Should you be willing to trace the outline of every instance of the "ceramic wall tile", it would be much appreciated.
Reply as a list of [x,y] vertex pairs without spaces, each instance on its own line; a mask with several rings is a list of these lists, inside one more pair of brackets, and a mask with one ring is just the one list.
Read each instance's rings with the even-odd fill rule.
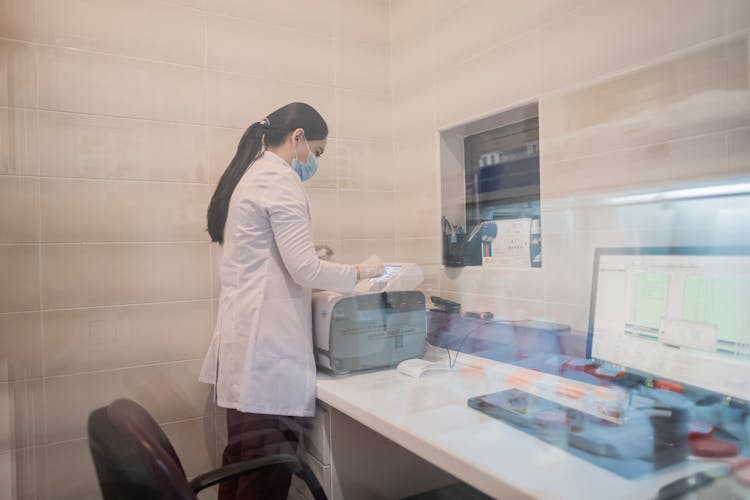
[[394,199],[394,194],[390,192],[342,191],[340,195],[340,206],[347,209],[338,213],[342,238],[391,238],[395,237],[394,228],[394,222],[397,218],[397,214]]
[[110,403],[114,398],[128,398],[137,402],[149,411],[156,421],[160,423],[179,421],[202,416],[211,389],[209,385],[197,382],[201,361],[197,360],[83,374],[49,378],[45,379],[45,393],[47,413],[45,423],[48,444],[86,437],[86,418],[92,410]]
[[41,316],[40,312],[26,312],[24,313],[14,313],[0,314],[0,330],[2,334],[0,338],[0,364],[0,381],[12,381],[16,380],[38,378],[42,376],[42,352]]
[[336,252],[336,260],[344,263],[353,264],[357,264],[363,261],[372,255],[376,255],[385,261],[392,261],[396,260],[396,242],[395,238],[384,238],[374,239],[366,238],[358,239],[349,238],[342,239],[340,251]]
[[[563,17],[547,25],[540,33],[541,54],[545,57],[541,67],[541,84],[544,91],[556,90],[583,82],[666,55],[671,52],[721,36],[724,32],[724,11],[712,0],[670,0],[655,4],[646,0],[633,1],[617,0],[595,4],[592,8],[577,10],[575,15]],[[674,23],[676,12],[680,12],[680,23]],[[632,26],[638,26],[638,36],[633,36]]]
[[38,178],[26,177],[4,176],[0,175],[0,243],[33,243],[39,241],[39,182]]
[[203,65],[205,44],[203,14],[199,11],[167,3],[144,0],[69,0],[65,2],[54,0],[36,0],[36,41],[41,43],[169,62],[198,66]]
[[304,32],[321,35],[332,35],[336,24],[336,0],[293,0],[282,3],[269,2],[262,0],[205,0],[207,12],[236,17],[240,17],[255,23],[259,23],[289,28]]
[[40,473],[37,479],[38,498],[46,500],[64,500],[70,498],[92,499],[100,498],[101,492],[92,460],[87,439],[77,439],[68,442],[55,444],[45,447],[41,463],[39,465]]
[[[300,83],[331,85],[334,80],[334,50],[332,37],[313,34],[295,29],[284,28],[242,19],[219,16],[207,16],[207,63],[209,68],[271,79]],[[314,57],[299,57],[301,49],[308,54],[314,54]],[[236,49],[245,46],[245,51]]]
[[338,87],[375,92],[390,92],[391,60],[391,53],[389,45],[375,45],[358,42],[337,41],[335,47],[335,85]]
[[302,101],[312,105],[327,121],[331,135],[335,135],[335,122],[336,110],[333,87],[316,86],[299,83],[283,82],[233,74],[209,71],[207,78],[207,117],[209,125],[230,128],[245,129],[253,123],[261,120],[280,107],[292,102]]
[[0,107],[0,175],[38,175],[37,148],[36,115],[35,111],[19,108],[8,108]]
[[227,168],[236,153],[241,138],[245,129],[237,129],[210,127],[208,130],[208,141],[209,182],[212,184],[217,184],[222,175]]
[[750,26],[750,4],[749,4],[743,0],[727,0],[723,5],[725,12],[726,32],[730,33],[747,30]]
[[[206,417],[163,424],[162,428],[173,446],[183,465],[186,475],[191,478],[219,467],[222,464],[215,464],[215,444],[216,440],[215,417],[213,413],[209,413]],[[201,499],[205,496],[201,494]]]
[[750,128],[744,128],[729,132],[728,139],[729,169],[729,175],[747,175],[750,171]]
[[434,238],[398,238],[397,245],[396,257],[398,261],[407,262],[416,262],[421,266],[441,263],[442,243],[440,239]]
[[[729,39],[720,39],[695,49],[578,89],[548,96],[542,99],[540,105],[540,134],[544,161],[556,161],[605,152],[653,144],[727,129],[736,120],[747,114],[750,107],[742,105],[748,91],[747,80],[748,55],[747,42],[743,39],[734,37]],[[727,74],[735,72],[739,78],[732,80]]]
[[10,106],[30,108],[35,106],[37,97],[36,86],[36,74],[34,60],[34,53],[35,49],[32,44],[9,40],[0,40],[0,106]]
[[[356,1],[346,0],[334,0],[335,13],[333,19],[335,20],[334,33],[339,40],[364,42],[373,44],[384,45],[389,42],[389,3],[381,0],[360,0]],[[367,20],[366,22],[358,20]]]
[[583,193],[623,192],[631,193],[657,190],[664,187],[711,179],[726,178],[728,174],[726,143],[726,134],[718,133],[639,148],[618,151],[561,162],[543,164],[541,170],[541,181],[542,197],[547,199]]
[[539,92],[538,69],[540,53],[537,34],[532,32],[514,39],[483,54],[454,67],[436,80],[436,101],[441,105],[436,107],[437,128],[443,128],[465,122],[538,99]]
[[[469,2],[454,10],[451,15],[436,19],[434,27],[434,51],[437,65],[442,68],[449,65],[451,69],[478,53],[480,58],[485,50],[537,28],[538,20],[538,6],[536,2],[517,2],[513,0],[498,0],[489,2]],[[492,71],[491,62],[487,61],[486,71],[481,72],[485,75]],[[519,70],[508,66],[503,66],[503,73]]]
[[339,195],[335,190],[325,189],[309,189],[307,193],[309,200],[312,219],[312,230],[314,239],[337,239],[339,236],[339,220],[341,212],[339,201]]
[[548,321],[568,325],[571,329],[571,333],[582,337],[587,334],[589,318],[589,305],[574,305],[551,302],[545,302],[544,318],[538,318]]
[[71,374],[83,372],[204,358],[213,327],[211,320],[211,308],[208,300],[125,306],[53,310],[44,312],[45,363],[47,376]]
[[41,111],[38,115],[40,171],[42,176],[197,182],[206,182],[208,178],[206,133],[202,126],[159,122],[124,118]]
[[32,244],[24,245],[0,245],[0,274],[3,278],[3,285],[0,289],[0,313],[11,312],[33,311],[40,309],[39,285],[39,245]]
[[436,85],[433,80],[428,78],[416,81],[408,85],[403,85],[393,91],[393,108],[398,111],[393,114],[393,136],[395,144],[411,142],[412,138],[424,135],[429,131],[435,134],[435,122],[437,110]]
[[21,40],[32,41],[33,33],[34,9],[34,0],[6,0],[0,4],[0,37]]
[[59,308],[130,304],[183,300],[204,299],[209,297],[209,243],[182,243],[124,244],[66,244],[44,245],[42,249],[42,296],[45,308]]
[[440,229],[439,207],[436,194],[437,190],[425,187],[419,192],[409,192],[397,191],[396,196],[396,212],[398,216],[396,227],[398,236],[410,238],[419,237],[437,237]]
[[0,452],[8,450],[17,450],[43,445],[44,419],[45,411],[43,397],[43,386],[42,379],[24,379],[8,382],[0,382],[0,407],[4,409],[0,419]]
[[43,109],[57,111],[68,111],[99,115],[108,115],[185,123],[203,124],[205,109],[205,91],[204,70],[197,68],[95,53],[90,53],[65,49],[38,47],[39,106]]
[[393,191],[396,186],[396,176],[397,170],[394,165],[392,144],[387,142],[378,142],[350,139],[340,139],[337,144],[339,185],[343,189],[357,189],[377,191]]
[[344,138],[354,138],[374,140],[383,142],[391,139],[391,98],[389,93],[376,93],[362,92],[339,88],[336,92],[338,130],[337,137]]
[[208,204],[208,193],[205,185],[131,181],[118,181],[63,179],[41,179],[42,216],[42,239],[46,242],[94,242],[115,241],[119,242],[176,241],[208,241],[205,229],[205,211]]

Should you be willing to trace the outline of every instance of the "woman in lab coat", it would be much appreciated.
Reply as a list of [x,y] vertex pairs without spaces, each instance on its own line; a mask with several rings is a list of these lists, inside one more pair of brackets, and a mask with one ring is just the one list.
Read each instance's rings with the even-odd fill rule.
[[[226,408],[228,442],[223,455],[223,465],[276,453],[294,453],[299,431],[315,412],[316,378],[311,325],[311,292],[312,288],[351,293],[357,280],[377,276],[383,273],[383,263],[374,255],[359,265],[345,265],[321,260],[312,241],[309,202],[302,184],[317,171],[317,159],[325,150],[328,132],[326,122],[315,109],[305,103],[290,103],[248,127],[241,139],[235,156],[220,179],[208,209],[208,230],[212,240],[221,244],[220,274],[221,288],[216,326],[200,375],[200,381],[215,384],[217,405]],[[219,500],[286,498],[292,476],[285,468],[279,466],[220,485]]]

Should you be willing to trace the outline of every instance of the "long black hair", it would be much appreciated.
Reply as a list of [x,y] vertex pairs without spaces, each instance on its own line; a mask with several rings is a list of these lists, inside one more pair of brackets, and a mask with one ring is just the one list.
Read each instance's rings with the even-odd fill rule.
[[222,244],[224,240],[224,231],[231,196],[240,180],[249,167],[259,158],[265,148],[280,146],[286,140],[290,133],[299,128],[303,129],[307,140],[321,140],[327,138],[328,130],[326,122],[314,108],[305,103],[295,102],[284,106],[270,114],[265,119],[251,125],[243,134],[234,157],[220,179],[209,205],[207,213],[208,231],[212,241]]

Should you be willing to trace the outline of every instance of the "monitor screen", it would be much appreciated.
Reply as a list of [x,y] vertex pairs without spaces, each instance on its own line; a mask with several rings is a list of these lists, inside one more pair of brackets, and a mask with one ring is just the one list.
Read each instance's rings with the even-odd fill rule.
[[687,247],[598,249],[595,254],[587,350],[588,357],[615,364],[641,372],[718,392],[750,401],[750,294],[750,247],[721,247],[707,248]]

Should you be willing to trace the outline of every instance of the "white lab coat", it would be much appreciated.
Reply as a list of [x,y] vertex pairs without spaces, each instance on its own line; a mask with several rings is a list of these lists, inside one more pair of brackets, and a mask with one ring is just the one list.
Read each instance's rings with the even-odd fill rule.
[[221,289],[216,326],[199,378],[203,382],[216,384],[217,405],[246,412],[279,415],[310,416],[314,414],[316,391],[316,373],[313,352],[311,306],[311,289],[316,288],[348,293],[354,289],[357,274],[355,266],[338,264],[319,260],[312,241],[309,202],[299,177],[284,159],[267,150],[248,170],[238,184],[230,200],[220,263]]

